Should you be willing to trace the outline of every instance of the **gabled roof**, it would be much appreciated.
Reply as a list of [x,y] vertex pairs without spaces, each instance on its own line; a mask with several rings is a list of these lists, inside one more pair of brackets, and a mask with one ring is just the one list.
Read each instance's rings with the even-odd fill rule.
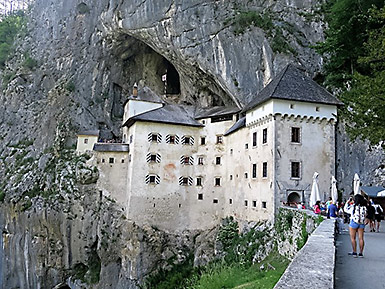
[[79,136],[79,135],[92,136],[99,136],[99,130],[83,130],[85,131],[80,131],[76,134]]
[[93,149],[94,151],[107,152],[129,152],[129,146],[128,144],[116,143],[95,143]]
[[361,190],[370,197],[377,197],[377,194],[382,191],[385,190],[385,187],[379,186],[361,186]]
[[140,89],[138,89],[138,94],[136,97],[132,95],[128,97],[124,104],[124,105],[130,100],[137,100],[150,102],[159,103],[165,103],[161,97],[155,93],[148,87],[144,87]]
[[233,107],[215,106],[217,107],[205,108],[200,108],[196,111],[195,118],[196,119],[200,119],[212,117],[217,116],[231,115],[236,113],[240,111],[241,110],[237,107]]
[[200,127],[204,126],[202,124],[194,119],[193,107],[184,106],[178,105],[166,105],[151,111],[136,115],[136,116],[132,117],[125,122],[122,126],[131,126],[134,122],[139,121],[144,121],[165,123],[190,126]]
[[224,134],[226,136],[236,131],[241,128],[246,126],[246,117],[242,117]]
[[245,112],[270,99],[280,99],[297,101],[318,103],[336,105],[340,105],[344,104],[313,80],[305,75],[304,71],[300,68],[292,64],[288,64],[268,85],[259,92],[256,96],[242,111]]

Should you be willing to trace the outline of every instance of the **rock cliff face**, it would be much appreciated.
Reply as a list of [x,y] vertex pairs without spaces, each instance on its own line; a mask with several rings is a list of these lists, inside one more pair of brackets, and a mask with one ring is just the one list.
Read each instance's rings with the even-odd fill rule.
[[[319,1],[271,0],[218,1],[152,0],[137,1],[117,0],[98,1],[60,0],[36,0],[30,12],[27,33],[16,41],[15,52],[2,73],[2,92],[0,96],[0,196],[6,194],[0,210],[0,283],[7,288],[50,288],[64,281],[65,277],[71,274],[90,283],[98,283],[99,288],[135,288],[137,282],[157,265],[164,266],[171,257],[180,262],[190,251],[195,252],[197,262],[212,258],[214,248],[205,245],[213,242],[214,232],[185,232],[175,236],[152,228],[139,228],[129,220],[124,220],[118,205],[95,191],[93,183],[98,174],[82,160],[69,156],[78,130],[100,129],[104,138],[119,138],[123,111],[122,105],[135,81],[141,86],[147,85],[158,94],[166,93],[170,100],[202,106],[221,105],[244,105],[290,61],[303,65],[313,77],[322,68],[322,59],[310,46],[323,39],[323,22],[319,12]],[[340,150],[340,165],[364,172],[383,169],[382,165],[374,161],[367,162],[364,154],[357,154],[357,158],[347,158],[347,152],[354,149],[347,140]],[[26,52],[37,61],[38,66],[27,68],[22,65]],[[167,88],[160,77],[167,73]],[[71,288],[82,288],[74,281]],[[354,159],[361,160],[352,166]]]

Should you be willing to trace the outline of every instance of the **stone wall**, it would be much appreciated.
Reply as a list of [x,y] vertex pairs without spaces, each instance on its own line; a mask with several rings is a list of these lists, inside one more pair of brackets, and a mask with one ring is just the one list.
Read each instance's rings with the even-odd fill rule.
[[274,288],[276,289],[299,288],[334,288],[335,246],[334,240],[335,224],[335,220],[328,219],[323,221],[317,229],[312,233],[304,247],[300,250],[279,281]]

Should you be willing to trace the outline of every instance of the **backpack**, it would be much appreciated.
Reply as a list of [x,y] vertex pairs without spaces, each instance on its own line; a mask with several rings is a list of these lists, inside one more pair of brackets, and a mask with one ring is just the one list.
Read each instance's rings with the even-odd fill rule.
[[358,224],[363,224],[365,223],[366,211],[366,207],[358,205],[354,205],[353,212],[352,216],[351,217],[354,222]]

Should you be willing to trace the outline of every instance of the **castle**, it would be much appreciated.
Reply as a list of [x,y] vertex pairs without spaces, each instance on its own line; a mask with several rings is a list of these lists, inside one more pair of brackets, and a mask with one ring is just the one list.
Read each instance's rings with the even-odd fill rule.
[[149,224],[165,230],[203,229],[211,227],[224,217],[231,215],[244,220],[271,220],[282,203],[303,201],[308,203],[314,171],[319,172],[319,187],[323,198],[329,197],[331,176],[335,174],[335,125],[337,118],[337,106],[341,104],[337,99],[309,78],[296,66],[289,64],[244,108],[226,107],[199,108],[192,106],[170,104],[147,88],[139,90],[135,87],[133,94],[126,101],[124,110],[122,144],[98,142],[98,132],[84,132],[78,134],[77,152],[92,151],[100,175],[97,185],[103,193],[116,200],[124,209],[128,218],[139,224]]

